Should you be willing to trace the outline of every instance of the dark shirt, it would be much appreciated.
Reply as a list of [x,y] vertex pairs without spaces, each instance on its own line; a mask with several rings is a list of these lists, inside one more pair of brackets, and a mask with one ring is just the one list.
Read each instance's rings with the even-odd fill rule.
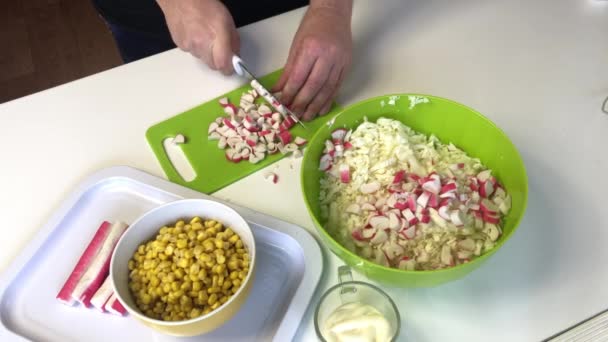
[[[167,32],[164,16],[155,0],[92,0],[99,13],[108,21],[116,25],[120,25],[134,30],[153,33],[162,33]],[[301,7],[308,5],[309,1],[303,0],[222,0],[234,18],[237,27],[245,25]]]

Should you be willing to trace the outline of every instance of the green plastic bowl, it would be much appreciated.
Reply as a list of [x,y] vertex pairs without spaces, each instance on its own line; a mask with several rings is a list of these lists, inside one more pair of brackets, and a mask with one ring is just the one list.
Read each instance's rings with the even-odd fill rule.
[[[413,94],[397,94],[378,97],[363,101],[346,108],[337,115],[331,127],[326,125],[318,130],[308,144],[302,165],[301,184],[307,208],[324,243],[334,253],[348,264],[369,278],[388,285],[404,287],[431,287],[461,278],[478,267],[501,248],[504,243],[512,236],[524,215],[527,203],[528,188],[526,172],[523,162],[516,148],[505,134],[489,120],[479,113],[461,104],[445,99],[433,96]],[[494,174],[512,197],[512,209],[504,219],[503,233],[494,249],[468,263],[445,269],[424,271],[407,271],[382,266],[358,256],[341,245],[324,229],[320,215],[319,194],[320,188],[319,183],[322,173],[319,169],[319,161],[326,141],[333,130],[340,127],[356,128],[365,118],[373,122],[382,117],[396,119],[415,130],[427,134],[433,134],[445,143],[451,142],[472,156],[478,158],[488,167],[492,169]],[[420,103],[410,110],[410,96],[420,96],[428,99],[429,103]]]

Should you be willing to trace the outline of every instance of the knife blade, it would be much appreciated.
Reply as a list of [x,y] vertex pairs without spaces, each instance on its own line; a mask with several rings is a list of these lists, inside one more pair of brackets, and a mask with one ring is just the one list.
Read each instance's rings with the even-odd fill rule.
[[291,110],[279,102],[273,94],[268,91],[246,66],[240,57],[235,54],[232,59],[232,63],[235,71],[238,75],[250,79],[251,81],[251,85],[256,91],[261,96],[286,119],[290,118],[295,122],[306,128],[306,127]]

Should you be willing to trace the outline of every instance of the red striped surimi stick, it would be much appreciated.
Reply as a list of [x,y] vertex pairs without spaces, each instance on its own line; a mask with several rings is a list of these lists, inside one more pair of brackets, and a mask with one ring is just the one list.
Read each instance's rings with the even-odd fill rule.
[[124,316],[127,312],[118,299],[115,293],[112,293],[111,297],[108,300],[104,306],[104,310],[115,315],[122,316]]
[[99,289],[95,293],[90,302],[93,307],[102,312],[104,312],[104,306],[109,299],[113,295],[113,290],[110,277],[108,276]]
[[118,241],[127,227],[126,223],[118,222],[112,225],[109,233],[93,261],[78,283],[72,294],[72,298],[78,301],[87,307],[91,306],[90,300],[102,284],[108,275],[111,258],[114,249]]
[[284,116],[286,116],[289,114],[284,106],[270,93],[258,82],[256,80],[252,80],[251,85],[257,92],[260,95],[279,112]]
[[113,250],[121,236],[127,227],[125,223],[119,222],[112,224],[108,222],[104,221],[87,247],[76,265],[72,273],[57,296],[59,300],[68,305],[73,305],[78,301],[87,307],[91,306],[91,299],[101,286],[108,275],[110,261]]
[[77,301],[73,299],[71,295],[81,278],[95,258],[98,251],[109,233],[111,226],[109,222],[104,221],[98,229],[93,238],[81,256],[69,277],[68,278],[56,298],[67,305],[73,306]]

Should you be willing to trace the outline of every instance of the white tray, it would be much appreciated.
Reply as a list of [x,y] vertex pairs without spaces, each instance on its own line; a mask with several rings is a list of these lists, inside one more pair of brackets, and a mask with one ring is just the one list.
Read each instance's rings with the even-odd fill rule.
[[72,268],[102,220],[132,222],[145,212],[164,203],[184,198],[209,198],[207,196],[128,167],[115,167],[98,172],[83,182],[75,192],[63,203],[55,214],[2,276],[0,280],[0,341],[34,340],[39,341],[216,341],[290,341],[295,334],[321,277],[323,265],[322,253],[316,240],[305,230],[297,226],[242,207],[227,203],[241,214],[251,224],[258,248],[258,267],[252,291],[247,301],[235,317],[217,330],[205,335],[189,338],[176,338],[156,333],[128,317],[117,317],[81,307],[68,307],[58,302],[55,297]]

